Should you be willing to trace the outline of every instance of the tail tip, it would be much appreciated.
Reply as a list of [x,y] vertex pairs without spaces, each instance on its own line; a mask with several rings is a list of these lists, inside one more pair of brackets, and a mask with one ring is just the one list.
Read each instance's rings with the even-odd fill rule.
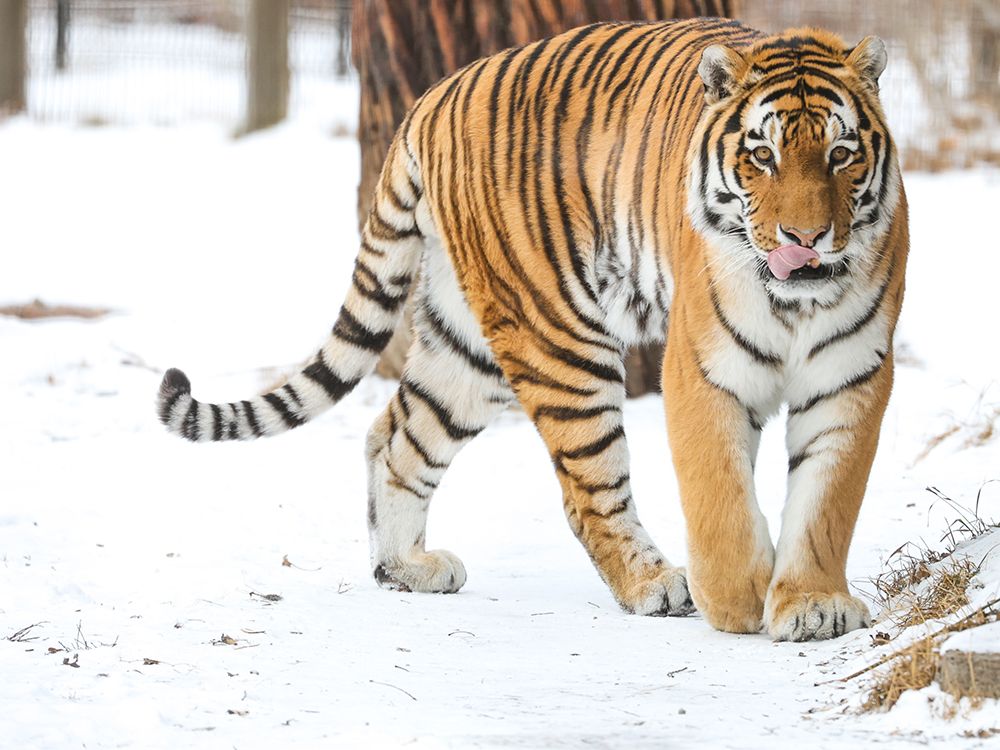
[[160,391],[162,396],[168,396],[176,393],[181,394],[190,394],[191,390],[191,384],[189,379],[183,371],[175,368],[170,368],[165,373],[161,382]]
[[166,371],[160,385],[158,397],[158,412],[161,423],[169,427],[175,403],[183,396],[191,393],[191,385],[187,376],[179,369],[171,368]]

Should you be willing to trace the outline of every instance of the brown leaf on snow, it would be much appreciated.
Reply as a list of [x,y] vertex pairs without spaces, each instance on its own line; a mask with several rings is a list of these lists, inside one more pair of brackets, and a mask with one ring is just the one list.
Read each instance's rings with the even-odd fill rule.
[[149,658],[144,658],[143,660],[143,664],[146,665],[156,665],[161,663],[160,661],[155,659]]
[[891,636],[889,633],[878,631],[874,635],[870,635],[872,642],[872,646],[879,646],[887,644],[891,641]]
[[108,313],[109,309],[61,305],[49,305],[36,298],[28,304],[0,306],[0,315],[11,316],[26,320],[55,317],[77,317],[86,319],[100,317]]
[[292,567],[292,563],[289,560],[287,555],[284,555],[282,561],[282,566],[287,567]]

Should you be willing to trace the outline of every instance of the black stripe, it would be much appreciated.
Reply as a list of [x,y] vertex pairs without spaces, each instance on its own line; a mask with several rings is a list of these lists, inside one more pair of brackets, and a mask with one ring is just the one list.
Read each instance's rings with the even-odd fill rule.
[[711,299],[716,316],[722,326],[735,342],[749,355],[760,364],[771,367],[776,367],[782,364],[781,358],[777,355],[765,352],[755,345],[733,326],[724,313],[714,288],[710,288]]
[[[804,78],[800,77],[795,86],[778,89],[773,91],[762,99],[760,103],[762,105],[770,103],[785,96],[798,95],[805,93],[806,95],[821,96],[835,103],[842,107],[844,103],[840,96],[833,90],[824,86],[812,86],[805,82]],[[798,76],[803,72],[809,72],[801,69],[797,69]]]
[[608,382],[619,383],[623,381],[623,375],[620,369],[598,363],[581,356],[574,352],[550,341],[545,343],[545,351],[549,355],[569,366],[588,373],[600,379]]
[[393,333],[392,329],[379,332],[372,331],[363,324],[344,306],[340,311],[337,321],[332,330],[333,334],[341,340],[367,350],[377,353],[381,352],[386,346],[391,338]]
[[232,415],[230,419],[227,423],[227,432],[225,440],[236,440],[239,438],[238,431],[238,418],[239,412],[237,403],[231,403],[229,405],[232,411]]
[[423,387],[411,380],[402,380],[400,386],[404,389],[416,396],[431,410],[450,438],[455,441],[461,441],[473,437],[481,431],[482,427],[470,428],[461,427],[452,421],[450,411]]
[[788,416],[798,415],[808,411],[822,401],[836,396],[848,390],[868,382],[882,369],[885,361],[886,352],[879,352],[880,357],[878,363],[870,369],[859,374],[845,382],[834,390],[819,394],[811,398],[801,405],[789,407]]
[[[598,393],[597,389],[581,388],[573,386],[544,375],[536,373],[523,373],[511,377],[509,383],[515,388],[522,383],[549,388],[576,395],[585,396],[592,396]],[[526,368],[530,367],[526,363],[511,359],[510,363]]]
[[788,472],[791,473],[797,469],[806,459],[810,458],[812,454],[803,452],[796,454],[789,457],[788,468]]
[[617,405],[605,405],[588,408],[578,408],[543,405],[535,410],[532,419],[536,422],[543,417],[548,417],[558,421],[569,421],[584,420],[599,416],[607,413],[620,411]]
[[285,391],[293,404],[296,406],[302,406],[302,402],[300,397],[298,393],[292,385],[288,382],[281,390]]
[[[388,294],[370,268],[359,259],[356,262],[352,280],[356,291],[366,298],[371,300],[388,312],[394,312],[406,298],[406,293],[398,295]],[[366,286],[361,279],[366,280],[370,286]]]
[[367,223],[365,229],[374,237],[381,240],[390,241],[396,241],[410,237],[420,236],[420,232],[415,225],[413,227],[401,230],[392,225],[378,213],[378,206],[373,206],[369,214]]
[[192,399],[181,425],[181,432],[182,436],[192,441],[198,441],[200,436],[200,431],[198,423],[199,405],[198,401]]
[[383,257],[387,254],[385,251],[375,248],[365,240],[362,240],[360,244],[361,250],[368,252],[378,257]]
[[811,47],[818,49],[832,57],[842,57],[846,50],[836,49],[818,41],[816,38],[810,37],[797,36],[781,38],[763,44],[758,48],[758,52],[762,52],[770,50],[794,50],[808,53]]
[[598,517],[604,519],[608,519],[625,512],[629,509],[633,497],[630,495],[605,512],[601,512],[591,507],[585,507],[580,514],[581,518],[594,517]]
[[593,457],[600,454],[617,441],[624,437],[624,429],[622,425],[618,425],[601,437],[594,441],[569,451],[560,451],[558,455],[559,457],[573,460],[583,458]]
[[503,374],[500,368],[491,360],[477,353],[472,352],[452,331],[438,311],[426,301],[421,310],[436,335],[442,340],[457,354],[466,360],[474,369],[497,378],[503,378]]
[[850,428],[843,425],[836,425],[822,430],[809,439],[796,453],[789,458],[789,474],[793,471],[805,460],[816,454],[809,452],[819,440],[834,433],[850,431]]
[[399,211],[405,213],[413,210],[415,206],[406,202],[395,190],[390,179],[384,179],[381,184],[383,191],[388,198],[390,203]]
[[331,401],[337,402],[356,385],[357,381],[345,381],[338,377],[326,363],[321,349],[317,354],[317,359],[303,370],[302,374],[322,387]]
[[254,407],[250,401],[245,400],[240,402],[252,433],[256,437],[262,436],[262,431],[257,420]]
[[262,397],[281,417],[282,419],[289,428],[294,428],[303,424],[306,421],[301,417],[290,410],[288,404],[274,393],[268,393]]
[[213,430],[212,441],[221,441],[223,438],[222,431],[221,410],[219,406],[211,403],[210,408],[212,412],[213,426]]
[[394,468],[387,458],[385,464],[392,477],[387,483],[388,484],[410,493],[422,500],[427,500],[431,497],[431,493],[423,493],[412,487]]
[[[588,483],[572,475],[575,483],[580,489],[590,494],[595,494],[599,492],[618,490],[628,482],[630,477],[627,471],[616,479],[605,483]],[[570,474],[564,467],[560,467],[565,473]]]
[[858,333],[874,318],[880,308],[891,278],[892,271],[891,267],[889,271],[890,276],[882,285],[873,303],[863,315],[847,327],[815,345],[808,354],[808,359],[811,359],[821,351],[828,346]]
[[[401,388],[397,390],[397,397],[402,411],[405,418],[409,418],[411,412],[409,404],[404,390]],[[395,417],[394,413],[390,412],[390,416],[394,427],[395,423]]]
[[713,387],[731,397],[749,414],[751,408],[745,404],[735,392],[725,386],[721,385],[711,378],[708,371],[701,362],[696,360],[697,365],[701,375],[706,382]]
[[402,432],[414,449],[420,456],[428,467],[434,469],[444,469],[448,467],[448,463],[436,461],[432,459],[429,452],[410,430],[408,426],[404,426]]

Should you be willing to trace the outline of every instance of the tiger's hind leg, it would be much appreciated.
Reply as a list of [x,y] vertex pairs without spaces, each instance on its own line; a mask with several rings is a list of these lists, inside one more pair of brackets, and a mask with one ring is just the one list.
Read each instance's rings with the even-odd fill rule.
[[454,455],[513,400],[513,395],[465,302],[453,272],[439,245],[430,244],[415,308],[414,321],[415,339],[410,349],[398,389],[385,411],[376,421],[368,434],[369,506],[368,517],[373,573],[381,587],[406,591],[451,593],[459,590],[466,581],[466,571],[460,559],[447,550],[425,550],[425,528],[431,497]]
[[521,402],[547,445],[563,491],[563,503],[568,522],[621,607],[627,612],[646,615],[685,615],[694,609],[687,587],[685,570],[669,565],[639,521],[630,487],[628,451],[623,427],[622,406],[625,397],[624,372],[620,353],[601,347],[585,350],[586,344],[572,350],[535,338],[539,334],[518,328],[505,328],[494,345],[499,360]]

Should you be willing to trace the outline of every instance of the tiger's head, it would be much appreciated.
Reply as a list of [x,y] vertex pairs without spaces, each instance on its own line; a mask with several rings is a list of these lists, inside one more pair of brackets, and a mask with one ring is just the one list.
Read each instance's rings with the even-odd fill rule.
[[[704,49],[698,70],[705,86],[706,107],[691,150],[688,210],[694,224],[724,255],[724,262],[755,267],[771,296],[784,300],[812,299],[821,302],[834,300],[856,275],[875,262],[873,243],[888,227],[900,193],[898,165],[878,97],[878,79],[886,64],[885,44],[876,37],[868,37],[851,49],[834,34],[808,29],[788,31],[739,50],[715,44]],[[790,259],[781,272],[770,270]]]

